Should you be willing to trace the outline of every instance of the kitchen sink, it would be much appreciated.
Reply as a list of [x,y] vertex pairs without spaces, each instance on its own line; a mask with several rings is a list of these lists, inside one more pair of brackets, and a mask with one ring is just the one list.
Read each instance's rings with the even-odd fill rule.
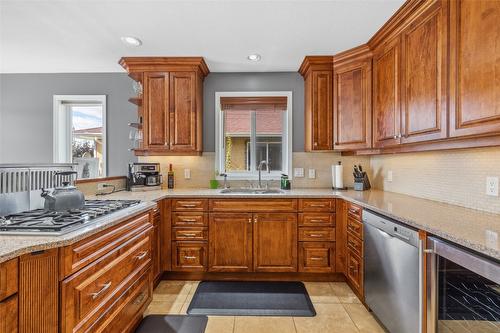
[[275,189],[269,188],[270,189],[261,188],[263,189],[247,188],[227,188],[220,190],[221,195],[222,194],[281,194],[285,193],[285,192],[279,189]]

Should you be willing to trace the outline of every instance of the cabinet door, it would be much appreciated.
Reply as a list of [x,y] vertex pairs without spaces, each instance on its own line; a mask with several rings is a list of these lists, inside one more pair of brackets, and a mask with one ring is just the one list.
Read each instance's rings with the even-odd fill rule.
[[191,151],[196,150],[196,135],[197,127],[202,125],[197,123],[196,92],[196,76],[194,72],[170,72],[170,149],[173,151]]
[[338,66],[334,70],[334,148],[337,150],[351,150],[371,148],[372,141],[371,124],[372,114],[371,97],[372,63],[371,58],[360,61],[355,61]]
[[359,294],[363,295],[363,268],[362,259],[356,255],[353,251],[348,250],[347,255],[347,278],[351,285]]
[[144,120],[144,148],[149,148],[161,150],[169,150],[169,136],[168,113],[169,107],[169,74],[161,72],[159,73],[144,73],[144,95],[143,100]]
[[247,272],[252,271],[252,214],[244,213],[216,213],[209,216],[209,271],[216,272]]
[[446,92],[447,82],[446,78],[447,56],[447,15],[446,2],[438,1],[412,23],[402,34],[402,60],[403,58],[401,95],[402,105],[402,143],[409,143],[440,139],[447,137],[447,109]]
[[0,303],[0,318],[3,320],[0,320],[0,333],[18,333],[18,297],[19,296],[15,295]]
[[257,272],[297,272],[297,215],[293,213],[272,213],[254,214],[254,270]]
[[310,114],[305,116],[310,118],[310,132],[311,138],[309,139],[311,143],[310,147],[306,147],[306,150],[318,151],[329,150],[333,150],[333,123],[332,100],[332,71],[312,71],[310,79],[310,91],[305,93],[310,93],[310,103],[309,107],[306,107],[306,112],[310,112]]
[[153,232],[152,245],[151,243],[152,249],[152,267],[153,279],[156,280],[159,276],[161,272],[161,263],[160,258],[161,254],[160,239],[160,228],[161,218],[160,209],[155,209],[153,217]]
[[399,90],[400,84],[400,38],[398,37],[385,44],[375,51],[373,62],[373,105],[374,137],[374,147],[379,148],[396,145],[400,143],[400,94]]
[[482,0],[458,0],[450,2],[450,137],[487,134],[493,133],[498,134],[500,129],[500,1]]

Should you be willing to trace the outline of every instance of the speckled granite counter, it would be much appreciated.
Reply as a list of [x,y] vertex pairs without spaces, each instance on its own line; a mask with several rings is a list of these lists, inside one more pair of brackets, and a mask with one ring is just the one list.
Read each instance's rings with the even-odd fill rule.
[[100,231],[124,221],[132,215],[141,213],[156,207],[156,203],[151,201],[147,201],[112,214],[103,216],[96,220],[92,223],[82,228],[60,236],[14,236],[0,235],[0,263],[24,254],[37,251],[69,245],[94,234]]
[[153,201],[171,197],[212,197],[235,198],[262,198],[335,197],[342,198],[416,228],[420,229],[491,257],[500,260],[498,237],[500,233],[500,215],[488,213],[462,207],[390,192],[375,190],[359,192],[353,190],[338,192],[327,189],[294,189],[283,194],[220,194],[220,190],[200,189],[177,189],[173,190],[162,190],[142,192],[119,192],[109,195],[93,197],[87,199],[134,199],[145,201],[131,210],[121,211],[98,223],[62,236],[37,237],[19,236],[0,236],[0,263],[22,254],[34,251],[68,245],[124,220],[129,215],[155,207]]
[[265,194],[261,195],[249,194],[220,194],[220,190],[200,189],[176,189],[142,192],[119,192],[99,198],[120,199],[158,200],[170,197],[213,197],[236,198],[248,198],[263,197],[267,198],[298,197],[338,197],[352,202],[371,210],[387,216],[406,224],[425,231],[499,260],[500,254],[498,240],[500,232],[500,215],[480,211],[396,193],[373,190],[361,192],[351,190],[347,191],[336,192],[329,189],[294,189],[282,194]]

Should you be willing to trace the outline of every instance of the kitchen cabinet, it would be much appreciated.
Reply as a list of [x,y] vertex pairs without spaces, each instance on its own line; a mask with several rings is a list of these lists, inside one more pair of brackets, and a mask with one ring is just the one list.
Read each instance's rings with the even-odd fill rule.
[[206,271],[207,267],[207,242],[185,241],[183,242],[175,241],[172,244],[172,271],[195,271],[197,272],[202,271]]
[[345,269],[344,273],[348,283],[356,294],[363,300],[364,294],[363,278],[364,270],[363,260],[364,256],[363,241],[362,208],[349,202],[345,202],[345,213],[342,217],[346,220],[342,223],[345,229],[344,232],[345,241],[343,245],[345,248]]
[[253,231],[254,245],[253,249],[254,257],[254,271],[259,272],[297,272],[297,215],[294,213],[258,213],[253,215],[254,226]]
[[18,333],[18,297],[17,293],[18,289],[18,259],[16,258],[0,264],[0,319],[0,333]]
[[209,271],[216,272],[248,272],[252,271],[253,249],[253,240],[252,236],[253,222],[253,215],[250,213],[216,213],[210,214],[209,221]]
[[329,151],[333,150],[333,72],[333,57],[329,56],[307,56],[304,60],[298,72],[304,77],[305,83],[305,151]]
[[334,150],[354,150],[371,148],[372,144],[372,103],[371,99],[372,89],[372,55],[368,46],[364,45],[339,55],[336,55],[334,59],[333,79],[333,87],[334,91],[333,98],[334,138]]
[[500,2],[487,0],[458,0],[450,2],[450,96],[450,137],[474,136],[489,134],[499,135],[500,131],[500,39]]
[[158,208],[153,211],[153,215],[152,219],[153,223],[153,228],[151,249],[152,257],[152,268],[153,280],[155,283],[159,281],[162,272],[161,265],[161,246],[160,242],[161,228],[161,208]]
[[200,155],[202,151],[202,125],[203,103],[203,79],[210,72],[203,58],[199,57],[125,57],[120,60],[120,64],[124,67],[132,78],[142,84],[143,89],[142,96],[131,99],[133,103],[138,105],[139,118],[143,120],[139,127],[143,134],[142,146],[134,150],[137,155]]
[[18,324],[18,296],[14,295],[6,300],[0,302],[0,333],[16,333],[19,331]]

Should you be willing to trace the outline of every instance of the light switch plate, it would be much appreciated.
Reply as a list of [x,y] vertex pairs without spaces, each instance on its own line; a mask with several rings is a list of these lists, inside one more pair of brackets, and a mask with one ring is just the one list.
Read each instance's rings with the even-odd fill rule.
[[497,177],[487,177],[486,180],[486,194],[490,196],[499,196],[499,178]]
[[189,179],[191,178],[191,174],[190,169],[184,169],[184,177],[185,179]]
[[294,177],[304,177],[304,168],[294,168]]
[[388,182],[392,182],[393,180],[393,171],[391,170],[390,169],[387,173],[387,180]]
[[309,169],[308,172],[308,177],[309,179],[313,179],[316,178],[316,174],[315,169]]

